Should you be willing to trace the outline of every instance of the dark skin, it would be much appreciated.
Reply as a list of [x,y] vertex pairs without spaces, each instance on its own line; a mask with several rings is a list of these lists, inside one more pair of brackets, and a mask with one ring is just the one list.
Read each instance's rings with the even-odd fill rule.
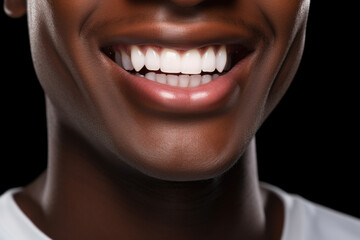
[[[240,1],[190,0],[157,1],[69,0],[38,1],[32,0],[5,0],[5,11],[9,16],[20,17],[27,14],[29,22],[31,49],[37,75],[46,95],[49,146],[48,165],[47,171],[15,197],[18,204],[39,229],[54,239],[257,239],[280,239],[283,226],[283,206],[277,197],[260,189],[256,166],[255,132],[280,100],[291,82],[299,64],[303,48],[309,1],[303,0]],[[100,49],[119,39],[129,44],[152,44],[179,49],[189,49],[215,43],[235,41],[239,38],[245,39],[242,43],[253,50],[246,63],[227,73],[235,79],[234,90],[226,98],[217,104],[202,108],[170,108],[127,94],[132,91],[124,79],[130,78],[128,73],[113,66],[112,62]],[[191,102],[195,107],[198,102]]]

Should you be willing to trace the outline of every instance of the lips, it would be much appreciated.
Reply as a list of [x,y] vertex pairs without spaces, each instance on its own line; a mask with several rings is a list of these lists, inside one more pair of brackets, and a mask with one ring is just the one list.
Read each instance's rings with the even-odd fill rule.
[[[227,107],[232,103],[234,99],[240,96],[241,88],[239,82],[248,70],[252,53],[254,49],[241,43],[252,41],[243,36],[237,38],[225,31],[223,42],[220,37],[212,34],[212,39],[217,38],[216,42],[207,42],[206,36],[201,44],[198,34],[193,38],[197,40],[192,44],[187,37],[188,33],[179,38],[184,38],[184,43],[177,46],[172,43],[166,44],[166,38],[163,33],[157,42],[156,38],[149,41],[145,33],[143,41],[137,34],[135,38],[131,36],[117,36],[111,45],[101,47],[102,52],[107,56],[108,65],[116,76],[116,81],[122,93],[126,94],[128,99],[146,108],[167,113],[190,114],[203,113],[217,111]],[[186,32],[193,32],[190,26]],[[157,35],[152,32],[152,36]]]

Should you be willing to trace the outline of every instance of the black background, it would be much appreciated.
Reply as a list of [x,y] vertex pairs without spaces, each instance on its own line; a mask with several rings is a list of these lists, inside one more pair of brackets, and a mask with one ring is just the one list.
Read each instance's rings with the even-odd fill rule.
[[[312,0],[309,18],[307,40],[302,63],[292,85],[276,109],[267,120],[257,134],[259,169],[260,179],[280,187],[289,192],[299,194],[310,200],[360,218],[360,204],[359,143],[359,89],[358,84],[359,54],[356,47],[359,42],[356,14],[350,13],[350,7],[335,1],[326,1]],[[0,169],[0,193],[11,187],[22,186],[36,177],[46,166],[47,143],[43,92],[36,78],[32,65],[27,32],[26,19],[9,19],[1,12],[0,38],[1,44],[0,82],[1,90],[1,146]]]

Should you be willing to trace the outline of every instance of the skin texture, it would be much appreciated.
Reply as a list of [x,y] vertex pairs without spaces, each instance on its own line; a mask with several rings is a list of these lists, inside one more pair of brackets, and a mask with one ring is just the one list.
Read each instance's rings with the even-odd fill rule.
[[[39,228],[53,239],[280,239],[283,220],[283,210],[279,199],[266,192],[261,192],[257,176],[255,140],[255,132],[280,100],[291,82],[299,64],[304,44],[306,23],[310,0],[260,0],[226,1],[176,0],[172,1],[56,0],[5,0],[4,9],[9,16],[20,17],[27,13],[31,47],[35,69],[46,96],[49,147],[48,168],[46,172],[16,196],[16,200],[22,209]],[[115,70],[110,61],[100,49],[119,39],[125,39],[129,43],[152,43],[179,48],[224,41],[223,35],[235,40],[231,35],[242,36],[251,43],[252,53],[249,57],[249,65],[237,67],[247,69],[245,73],[234,71],[236,86],[240,91],[234,93],[233,97],[214,111],[187,114],[161,111],[153,104],[143,103],[140,97],[134,98],[127,93],[126,73]]]

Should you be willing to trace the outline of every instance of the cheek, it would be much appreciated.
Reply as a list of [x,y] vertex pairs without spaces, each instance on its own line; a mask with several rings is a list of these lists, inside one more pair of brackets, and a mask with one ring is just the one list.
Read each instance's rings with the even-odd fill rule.
[[85,84],[82,79],[88,79],[91,73],[84,57],[89,52],[79,35],[82,23],[91,9],[95,7],[98,1],[88,0],[79,0],[75,1],[69,0],[35,0],[29,2],[29,6],[28,10],[30,43],[34,66],[40,83],[45,93],[48,104],[56,109],[56,117],[70,125],[78,128],[88,135],[93,137],[89,139],[95,139],[98,127],[97,117],[92,108],[92,104],[89,95],[85,89]]
[[289,36],[293,35],[299,29],[301,24],[305,21],[310,3],[310,0],[257,0],[260,7],[269,20],[270,24],[271,24],[276,37],[283,36]]
[[280,100],[285,93],[293,78],[296,72],[300,62],[303,50],[305,38],[306,24],[309,10],[310,0],[272,0],[267,3],[264,2],[262,6],[264,11],[267,15],[274,32],[274,49],[281,53],[283,55],[283,59],[278,61],[280,63],[279,68],[275,75],[275,79],[272,85],[266,105],[265,110],[265,116],[268,116]]
[[61,25],[65,27],[72,27],[80,25],[84,22],[86,18],[92,11],[96,9],[98,5],[101,1],[99,0],[75,0],[77,1],[69,0],[52,0],[50,6],[53,17],[59,20],[61,19]]

